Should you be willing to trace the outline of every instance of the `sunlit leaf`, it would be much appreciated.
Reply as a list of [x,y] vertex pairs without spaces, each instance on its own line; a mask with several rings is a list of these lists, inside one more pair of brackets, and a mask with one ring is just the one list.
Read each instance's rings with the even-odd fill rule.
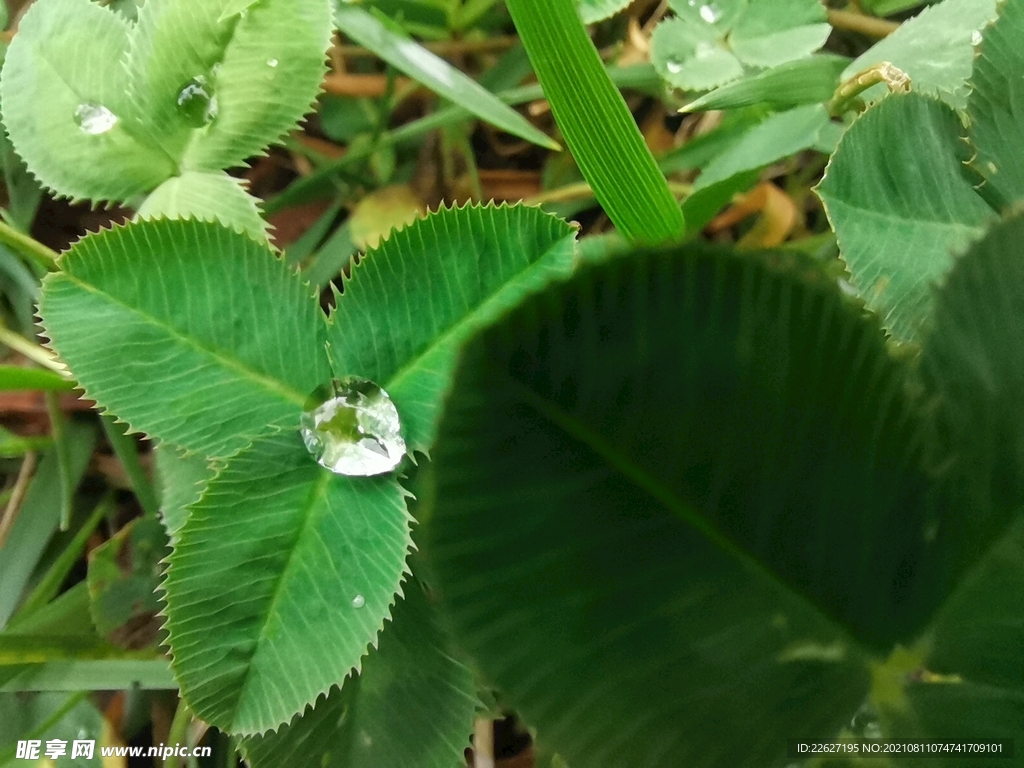
[[324,318],[310,291],[266,246],[212,223],[158,219],[86,237],[60,259],[61,271],[46,278],[40,309],[53,348],[71,368],[88,395],[137,430],[208,457],[228,457],[272,424],[295,426],[308,395],[330,377],[320,340]]
[[[55,192],[75,198],[122,200],[149,190],[175,171],[175,159],[148,138],[129,95],[123,61],[128,52],[131,27],[123,18],[89,0],[63,0],[34,3],[25,15],[6,55],[0,85],[4,123],[16,148],[32,173]],[[80,65],[84,59],[92,63],[87,67]]]
[[340,376],[359,375],[378,382],[392,397],[402,416],[406,441],[412,450],[427,452],[432,441],[443,398],[460,345],[470,335],[524,298],[571,272],[574,266],[575,231],[566,223],[535,208],[501,207],[444,209],[392,235],[355,266],[332,315],[328,339],[333,370]]
[[231,459],[192,506],[178,535],[165,583],[167,624],[175,674],[191,707],[204,720],[236,734],[261,733],[281,725],[354,670],[383,627],[406,569],[406,556],[411,545],[404,491],[393,477],[348,477],[328,472],[312,461],[295,429],[259,439]]

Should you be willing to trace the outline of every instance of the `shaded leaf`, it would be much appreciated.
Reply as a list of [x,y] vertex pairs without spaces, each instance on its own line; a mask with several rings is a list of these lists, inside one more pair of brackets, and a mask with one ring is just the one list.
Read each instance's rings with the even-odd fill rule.
[[434,450],[436,501],[426,547],[462,644],[509,701],[570,764],[621,766],[703,764],[786,765],[784,734],[837,734],[869,692],[870,665],[903,638],[917,635],[949,592],[946,554],[956,541],[922,534],[941,509],[923,469],[923,424],[905,390],[905,373],[888,355],[881,329],[815,268],[799,271],[782,254],[738,256],[693,249],[637,255],[589,271],[531,301],[470,342],[460,361]]
[[261,438],[232,458],[191,507],[172,554],[165,583],[167,626],[174,670],[183,695],[197,716],[231,733],[259,734],[285,723],[354,670],[369,646],[376,643],[406,570],[406,556],[411,544],[404,491],[392,476],[346,478],[319,468],[306,451],[296,430]]
[[900,341],[915,341],[930,310],[932,286],[952,264],[952,255],[980,235],[993,213],[974,188],[963,167],[968,151],[960,137],[962,130],[956,114],[943,103],[915,94],[890,96],[859,119],[845,134],[818,189],[837,237],[841,251],[851,270],[854,285]]
[[703,172],[697,177],[693,192],[683,204],[687,219],[695,229],[702,228],[739,193],[748,190],[756,183],[763,168],[801,151],[812,149],[828,151],[824,145],[832,141],[831,134],[843,128],[832,123],[827,111],[821,104],[807,105],[772,115],[745,131],[742,136],[706,163]]
[[454,658],[452,642],[417,583],[405,584],[406,598],[395,604],[393,621],[387,625],[378,648],[367,655],[361,672],[330,692],[296,720],[271,734],[242,741],[242,751],[253,768],[306,768],[311,765],[329,768],[451,768],[462,762],[478,703],[472,674]]
[[1024,233],[1024,217],[1019,215],[996,225],[953,264],[934,300],[933,320],[925,338],[921,366],[927,390],[938,395],[937,414],[940,435],[949,441],[949,450],[956,458],[956,472],[970,488],[970,505],[983,514],[960,534],[968,538],[983,537],[988,526],[997,524],[1006,511],[1024,507],[1024,405],[1019,394],[1024,390],[1024,266],[1020,246]]
[[90,613],[94,625],[100,634],[128,647],[138,647],[139,643],[155,639],[155,625],[140,637],[136,632],[143,623],[152,624],[160,605],[156,592],[162,570],[160,562],[168,553],[166,534],[156,517],[143,517],[135,520],[90,553],[87,578],[90,601]]
[[61,271],[46,277],[40,311],[53,348],[72,369],[88,396],[139,431],[209,457],[224,457],[235,452],[271,424],[295,425],[309,392],[331,377],[320,344],[324,318],[308,288],[265,246],[215,224],[192,221],[150,220],[84,238],[60,259]]
[[[877,43],[853,62],[842,75],[846,80],[878,63],[887,62],[909,75],[913,91],[939,98],[954,108],[963,109],[967,106],[968,85],[979,31],[996,17],[996,0],[945,0],[925,8],[915,17],[901,24],[897,30]],[[887,92],[881,84],[865,92],[868,97],[880,98]]]
[[1024,199],[1024,164],[1016,150],[1024,141],[1024,110],[1021,106],[1024,90],[1019,76],[1024,68],[1024,4],[1016,0],[1000,4],[999,19],[985,31],[982,37],[980,54],[974,63],[967,106],[971,119],[971,138],[978,152],[971,162],[987,181],[984,193],[993,195],[1001,206],[1009,206]]
[[695,183],[695,192],[726,180],[742,172],[759,169],[804,150],[816,147],[828,130],[831,120],[826,109],[820,103],[795,108],[769,117],[751,129],[737,142],[708,163]]

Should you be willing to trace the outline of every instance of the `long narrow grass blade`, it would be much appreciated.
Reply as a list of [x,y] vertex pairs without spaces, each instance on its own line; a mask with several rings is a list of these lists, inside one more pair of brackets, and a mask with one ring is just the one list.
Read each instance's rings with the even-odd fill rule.
[[336,23],[342,33],[372,51],[382,59],[426,87],[499,128],[545,148],[559,149],[558,144],[491,93],[463,73],[413,41],[391,29],[368,11],[351,5],[339,4],[336,10]]
[[572,0],[507,0],[507,4],[565,140],[607,214],[628,239],[640,242],[664,242],[679,238],[684,230],[683,215],[621,95],[610,81],[599,56],[587,35]]

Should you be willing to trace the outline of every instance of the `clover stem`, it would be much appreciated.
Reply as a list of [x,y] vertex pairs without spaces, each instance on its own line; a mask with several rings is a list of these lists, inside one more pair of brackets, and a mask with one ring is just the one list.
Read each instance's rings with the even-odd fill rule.
[[0,243],[8,246],[20,254],[30,259],[49,271],[53,271],[59,254],[28,235],[19,231],[5,222],[0,221]]

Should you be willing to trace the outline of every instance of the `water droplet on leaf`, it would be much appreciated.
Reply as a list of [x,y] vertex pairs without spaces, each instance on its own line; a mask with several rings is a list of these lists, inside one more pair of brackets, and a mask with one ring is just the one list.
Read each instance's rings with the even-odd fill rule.
[[217,99],[208,85],[207,79],[202,76],[197,76],[184,86],[179,93],[177,99],[177,107],[188,123],[196,127],[202,127],[210,123],[216,118],[218,109]]
[[401,433],[401,423],[396,407],[386,392],[374,382],[356,377],[333,381],[328,393],[318,389],[301,418],[300,431],[306,447],[320,465],[338,474],[353,476],[371,476],[389,472],[397,466],[406,453],[406,446]]
[[974,30],[972,33],[972,38],[971,40],[972,46],[976,46],[980,45],[983,39],[982,33],[978,30]]
[[853,717],[850,724],[850,729],[856,737],[868,739],[877,739],[882,737],[882,729],[880,719],[877,711],[873,705],[869,703],[865,703],[858,710]]
[[106,107],[96,103],[88,102],[79,105],[76,109],[74,115],[75,122],[83,132],[92,135],[98,135],[108,132],[117,124],[118,118]]
[[695,57],[698,59],[706,58],[715,54],[718,49],[713,43],[702,41],[697,44],[695,51]]
[[358,594],[351,600],[353,608],[362,608],[365,604],[365,596]]
[[666,62],[666,68],[670,74],[677,74],[682,71],[682,64],[676,59],[668,59]]
[[702,19],[709,24],[714,24],[721,18],[723,13],[720,7],[714,3],[701,6],[699,12]]
[[267,61],[267,66],[271,67],[272,68],[276,68],[279,64],[279,60],[275,58],[272,58]]

